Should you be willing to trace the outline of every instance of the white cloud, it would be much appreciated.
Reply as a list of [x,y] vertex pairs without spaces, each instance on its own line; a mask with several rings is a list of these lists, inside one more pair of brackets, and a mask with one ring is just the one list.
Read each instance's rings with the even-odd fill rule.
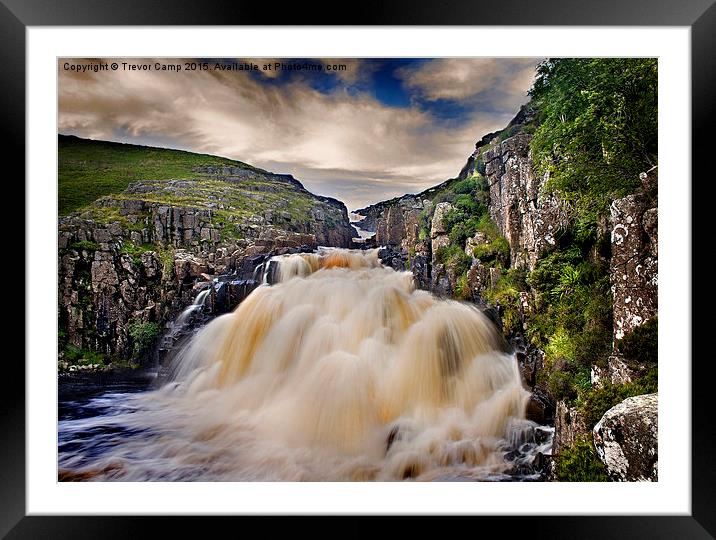
[[327,95],[312,89],[301,79],[283,85],[263,84],[244,72],[103,72],[78,75],[60,69],[59,102],[59,131],[85,137],[148,144],[163,140],[165,146],[230,157],[277,172],[290,172],[315,192],[341,199],[352,209],[406,192],[417,192],[457,174],[480,137],[487,132],[503,127],[515,113],[516,107],[474,116],[457,128],[444,126],[418,107],[400,108],[386,106],[367,94],[350,94],[340,89]]
[[491,90],[498,94],[524,97],[531,83],[534,72],[534,68],[540,59],[526,58],[449,58],[429,60],[418,69],[408,68],[400,68],[397,73],[404,81],[407,87],[420,91],[429,100],[445,99],[463,100]]

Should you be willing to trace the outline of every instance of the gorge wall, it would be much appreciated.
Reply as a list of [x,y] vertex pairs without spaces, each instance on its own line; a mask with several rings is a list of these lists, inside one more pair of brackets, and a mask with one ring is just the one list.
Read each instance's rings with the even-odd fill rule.
[[176,180],[143,180],[130,183],[123,192],[102,197],[79,210],[59,219],[58,243],[60,358],[68,345],[106,363],[138,362],[147,351],[147,343],[160,335],[167,324],[193,300],[201,289],[211,288],[210,301],[220,300],[225,311],[241,300],[233,294],[224,299],[227,292],[240,291],[244,296],[255,284],[254,268],[273,254],[313,249],[320,245],[349,247],[355,232],[350,225],[346,208],[340,201],[311,194],[291,175],[276,175],[240,164],[236,166],[197,166],[188,175],[195,178]]
[[[551,300],[531,286],[529,277],[547,256],[561,249],[569,249],[569,231],[579,217],[571,204],[543,188],[550,176],[537,174],[530,149],[531,136],[517,120],[504,130],[481,138],[458,177],[417,195],[408,195],[355,211],[364,217],[361,227],[376,231],[376,243],[384,248],[381,254],[385,263],[397,269],[412,270],[418,285],[437,294],[473,301],[493,313],[517,355],[525,386],[533,391],[528,411],[531,418],[543,423],[555,421],[554,454],[559,455],[582,450],[585,436],[591,442],[593,425],[600,417],[588,418],[601,402],[620,401],[619,392],[642,393],[637,385],[649,366],[629,361],[619,349],[622,339],[656,316],[658,276],[657,229],[657,167],[641,174],[642,187],[632,194],[613,201],[608,215],[597,223],[597,237],[605,239],[606,246],[595,245],[584,258],[592,265],[606,267],[613,297],[604,299],[613,318],[611,355],[591,361],[591,389],[580,394],[587,404],[580,406],[556,393],[549,378],[556,379],[573,368],[550,351],[552,359],[545,359],[544,345],[537,347],[529,337],[540,330],[539,308]],[[446,256],[455,252],[454,217],[461,200],[451,190],[462,181],[476,177],[479,186],[474,197],[483,198],[496,233],[482,227],[457,246],[462,252]],[[653,431],[637,425],[631,437],[629,420],[611,419],[612,424],[620,425],[633,447],[637,438],[649,449],[648,471],[608,472],[614,480],[656,479],[656,441]],[[596,451],[607,467],[625,459],[609,457],[601,423]],[[500,265],[495,246],[499,244],[496,232],[506,240],[505,262]]]
[[[530,134],[520,133],[501,142],[495,138],[478,142],[476,153],[481,159],[485,178],[489,187],[489,214],[509,244],[511,267],[533,270],[539,256],[555,244],[555,233],[567,226],[569,219],[568,207],[555,196],[540,197],[540,188],[545,180],[535,175],[529,148]],[[412,270],[421,286],[442,294],[452,294],[456,277],[435,258],[438,249],[449,242],[442,216],[454,206],[449,202],[434,202],[437,196],[449,189],[451,180],[416,195],[408,195],[355,211],[366,218],[360,223],[363,228],[376,232],[375,242],[386,248],[386,257],[394,267]],[[486,236],[479,232],[465,244],[475,266],[480,266],[480,258],[472,256],[472,249],[487,242]],[[473,176],[477,171],[473,154],[458,179]],[[474,292],[479,295],[490,282],[476,279],[471,282]],[[428,230],[420,237],[421,219],[428,224]]]

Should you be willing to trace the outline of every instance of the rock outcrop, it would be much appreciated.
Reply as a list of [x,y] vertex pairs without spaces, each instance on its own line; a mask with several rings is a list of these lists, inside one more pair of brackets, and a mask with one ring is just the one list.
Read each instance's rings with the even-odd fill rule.
[[493,141],[487,149],[482,152],[485,165],[485,173],[490,189],[490,215],[510,244],[511,264],[513,268],[526,267],[532,270],[539,256],[555,244],[555,234],[568,224],[568,213],[565,205],[555,196],[540,197],[540,189],[544,179],[536,176],[529,148],[530,134],[520,133],[501,142]]
[[419,287],[429,289],[431,281],[432,255],[428,217],[433,211],[432,201],[419,195],[407,195],[401,198],[374,205],[355,212],[366,217],[359,223],[363,229],[375,232],[375,244],[384,248],[380,256],[384,263],[398,270],[411,270]]
[[593,430],[595,448],[599,457],[604,463],[611,479],[617,481],[658,481],[658,394],[649,394],[629,398],[608,410],[596,425]]
[[226,275],[225,281],[239,282],[251,278],[256,265],[268,255],[303,249],[313,249],[319,245],[349,247],[355,232],[350,225],[346,207],[337,200],[311,195],[299,182],[288,175],[273,175],[257,168],[227,167],[195,167],[196,180],[149,180],[134,182],[120,194],[104,197],[76,212],[59,220],[59,298],[58,313],[62,341],[77,348],[101,353],[108,359],[128,359],[133,353],[130,327],[147,323],[165,324],[192,302],[197,293],[196,284]]
[[608,358],[606,368],[595,367],[592,372],[592,383],[598,383],[604,378],[615,384],[623,384],[631,381],[635,374],[620,355],[619,344],[626,334],[656,316],[658,312],[658,219],[657,196],[658,170],[653,167],[649,172],[641,174],[642,189],[636,193],[614,201],[610,208],[611,246],[610,276],[614,318],[613,336],[614,342],[614,354]]
[[468,158],[466,163],[461,170],[458,177],[462,179],[467,178],[476,174],[484,174],[484,161],[481,162],[480,157],[482,150],[499,137],[508,138],[509,134],[515,134],[521,131],[525,124],[529,124],[533,122],[537,113],[530,105],[523,105],[515,116],[504,129],[485,134],[475,145],[475,150]]
[[453,289],[456,276],[452,275],[449,268],[439,260],[438,255],[440,249],[448,246],[450,242],[447,229],[445,223],[445,216],[453,207],[449,202],[441,202],[436,205],[431,222],[431,247],[432,257],[431,261],[432,265],[432,275],[431,288],[436,294],[445,295],[450,294]]
[[564,401],[559,401],[556,406],[555,417],[555,434],[553,444],[553,452],[556,456],[562,451],[573,446],[580,435],[588,433],[589,429],[584,418],[576,407],[570,407]]
[[617,345],[627,332],[647,321],[657,313],[658,289],[658,210],[656,206],[656,195],[657,171],[653,168],[650,172],[642,174],[643,191],[614,201],[610,207],[612,230],[611,234],[612,244],[611,269],[614,316],[614,337]]

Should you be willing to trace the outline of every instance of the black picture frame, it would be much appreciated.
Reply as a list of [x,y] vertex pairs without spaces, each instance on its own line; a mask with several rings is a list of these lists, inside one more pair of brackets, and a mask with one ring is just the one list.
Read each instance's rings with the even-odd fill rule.
[[[272,4],[239,0],[203,0],[200,4],[184,0],[89,0],[0,0],[0,58],[3,148],[8,156],[24,156],[25,138],[25,31],[28,26],[136,25],[258,25],[262,24],[473,25],[661,26],[687,26],[691,28],[692,123],[692,179],[690,188],[692,196],[692,254],[706,246],[710,198],[700,195],[712,174],[710,141],[716,98],[716,0],[543,0],[537,4],[525,0],[429,2],[424,0],[368,1],[349,5],[351,20],[341,19],[339,8],[311,11],[302,3],[287,3],[278,9]],[[698,308],[711,306],[714,267],[708,263],[696,264],[692,256],[691,285],[700,287],[698,298],[692,305],[692,334],[692,344],[684,344],[684,357],[672,360],[692,369],[692,512],[690,516],[511,516],[478,518],[506,533],[512,531],[531,538],[707,538],[716,537],[716,430],[708,406],[713,384],[711,369],[713,355],[704,350],[698,338],[710,334],[712,317]],[[136,517],[100,516],[89,517],[25,516],[25,369],[14,354],[5,355],[0,457],[0,534],[10,538],[120,538],[149,535],[158,525],[163,535],[218,532],[225,526],[237,536],[241,530],[232,518]],[[331,534],[353,535],[391,532],[396,525],[353,516],[338,524]],[[413,518],[398,525],[401,535],[424,529],[423,519]],[[307,520],[291,517],[280,524],[295,533]],[[24,160],[12,159],[19,168],[13,178],[25,178]],[[27,201],[20,183],[15,179],[16,201]],[[330,530],[309,525],[312,535]],[[559,511],[559,501],[555,501],[555,512]]]

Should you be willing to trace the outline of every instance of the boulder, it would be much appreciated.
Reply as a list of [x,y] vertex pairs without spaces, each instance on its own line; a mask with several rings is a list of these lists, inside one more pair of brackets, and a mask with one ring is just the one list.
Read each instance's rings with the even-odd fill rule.
[[648,394],[628,398],[607,411],[593,429],[595,447],[599,457],[604,463],[611,479],[617,481],[658,481],[658,394]]

